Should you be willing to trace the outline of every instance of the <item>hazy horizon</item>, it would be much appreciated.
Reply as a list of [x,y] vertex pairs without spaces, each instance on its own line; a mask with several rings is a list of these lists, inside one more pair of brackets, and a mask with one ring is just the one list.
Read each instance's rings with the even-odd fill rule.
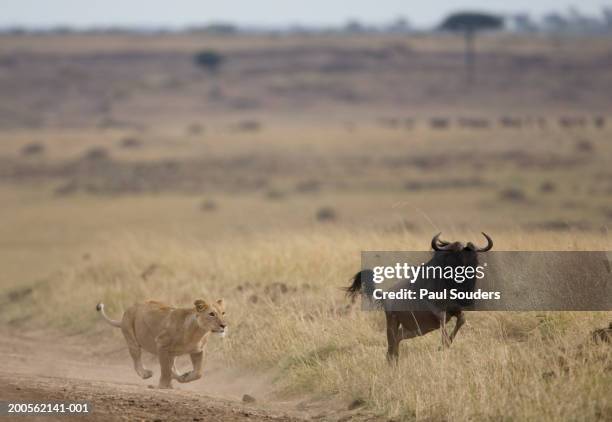
[[[0,25],[4,27],[16,26],[37,27],[69,26],[79,28],[102,26],[155,26],[178,27],[216,22],[228,22],[244,26],[331,25],[339,25],[353,19],[368,23],[383,23],[402,17],[415,26],[426,26],[438,23],[449,12],[460,10],[482,10],[500,14],[526,12],[538,17],[550,11],[566,12],[573,3],[560,4],[553,0],[516,0],[510,4],[500,0],[433,0],[427,3],[415,3],[398,0],[380,0],[375,3],[367,0],[338,0],[334,1],[312,0],[307,3],[282,0],[261,0],[255,3],[242,0],[227,0],[222,3],[197,0],[176,0],[172,2],[137,0],[124,1],[114,0],[87,4],[77,0],[51,0],[43,8],[37,0],[5,0]],[[612,6],[612,1],[584,0],[574,6],[584,14],[600,14],[603,7]]]

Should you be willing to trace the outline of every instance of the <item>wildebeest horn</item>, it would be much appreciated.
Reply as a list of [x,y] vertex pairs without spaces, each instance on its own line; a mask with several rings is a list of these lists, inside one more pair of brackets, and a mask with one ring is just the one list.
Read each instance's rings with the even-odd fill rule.
[[433,237],[431,242],[431,246],[434,251],[439,251],[443,250],[444,247],[449,245],[449,242],[443,241],[439,239],[441,233],[438,233],[437,235]]
[[483,236],[486,238],[488,243],[486,247],[477,249],[477,252],[485,252],[491,250],[493,246],[493,242],[491,238],[486,233],[482,232]]

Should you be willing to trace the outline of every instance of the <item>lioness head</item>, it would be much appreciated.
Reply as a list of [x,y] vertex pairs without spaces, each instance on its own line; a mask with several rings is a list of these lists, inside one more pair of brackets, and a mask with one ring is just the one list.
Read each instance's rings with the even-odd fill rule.
[[220,299],[210,304],[200,298],[194,302],[196,313],[196,320],[198,325],[202,328],[219,334],[223,336],[225,334],[227,325],[225,321],[225,312],[223,299]]

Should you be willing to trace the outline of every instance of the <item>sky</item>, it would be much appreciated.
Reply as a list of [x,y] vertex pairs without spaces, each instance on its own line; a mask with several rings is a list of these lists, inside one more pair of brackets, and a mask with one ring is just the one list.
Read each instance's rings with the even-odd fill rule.
[[286,26],[292,24],[317,25],[338,25],[353,19],[373,24],[388,22],[400,16],[417,26],[425,26],[437,24],[447,12],[458,10],[483,10],[500,13],[529,12],[535,16],[553,10],[566,12],[572,4],[578,5],[581,12],[591,14],[599,13],[603,6],[612,6],[612,0],[576,0],[572,3],[564,3],[554,0],[356,0],[133,0],[0,0],[0,26],[19,26],[42,27],[65,25],[79,27],[116,25],[123,26],[165,26],[176,27],[222,21],[245,25],[270,26]]

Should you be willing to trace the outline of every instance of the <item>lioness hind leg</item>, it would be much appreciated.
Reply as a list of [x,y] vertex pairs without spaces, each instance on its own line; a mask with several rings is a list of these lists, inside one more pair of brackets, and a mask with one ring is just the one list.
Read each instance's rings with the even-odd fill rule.
[[147,379],[152,377],[153,373],[151,370],[145,369],[142,363],[141,351],[141,347],[130,347],[129,350],[131,356],[134,362],[134,367],[139,376],[143,379]]
[[131,330],[123,325],[122,324],[121,329],[128,346],[129,351],[134,363],[134,367],[136,372],[141,378],[146,379],[150,378],[153,374],[152,370],[145,369],[142,363],[141,348]]

